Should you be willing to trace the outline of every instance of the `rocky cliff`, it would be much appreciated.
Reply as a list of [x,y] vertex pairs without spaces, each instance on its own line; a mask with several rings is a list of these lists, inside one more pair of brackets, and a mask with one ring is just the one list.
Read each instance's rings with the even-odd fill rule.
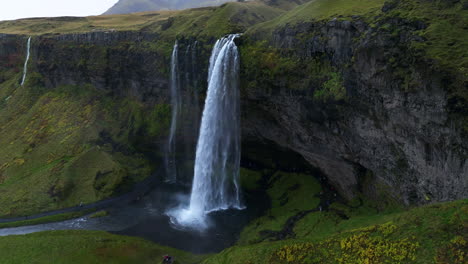
[[[392,21],[393,25],[405,29],[397,36],[392,36],[389,32],[373,29],[358,18],[354,20],[334,20],[324,23],[305,23],[275,31],[271,43],[276,50],[285,53],[285,57],[296,60],[305,68],[314,63],[322,70],[333,72],[324,80],[334,77],[333,73],[340,75],[339,82],[346,94],[345,99],[318,100],[314,96],[326,82],[315,80],[302,83],[298,80],[320,78],[321,72],[312,70],[298,74],[291,80],[283,80],[282,76],[267,84],[258,82],[258,76],[250,76],[249,82],[256,81],[256,87],[247,87],[244,94],[244,138],[267,139],[299,153],[314,166],[320,168],[335,186],[339,186],[342,194],[349,198],[353,197],[361,190],[372,196],[386,195],[401,198],[408,204],[426,201],[444,201],[466,197],[468,168],[466,138],[455,120],[450,118],[450,107],[447,100],[449,91],[453,83],[450,74],[433,70],[427,62],[413,55],[408,47],[415,37],[414,33],[425,25],[401,20]],[[392,59],[404,65],[392,66]],[[406,71],[404,76],[399,75],[401,70]]]
[[[250,166],[270,167],[279,166],[288,171],[301,171],[307,166],[320,170],[341,195],[349,199],[363,196],[382,201],[403,201],[406,205],[460,199],[468,196],[468,176],[466,125],[466,69],[463,59],[448,61],[433,56],[434,47],[438,47],[440,40],[432,39],[435,20],[407,18],[408,2],[391,1],[359,14],[351,8],[327,15],[294,21],[310,8],[317,9],[314,2],[304,5],[276,19],[260,24],[268,19],[246,10],[249,18],[257,16],[257,20],[247,21],[230,19],[229,25],[221,31],[199,31],[198,35],[186,28],[185,17],[174,17],[146,26],[138,31],[110,31],[69,34],[47,34],[34,37],[32,42],[31,73],[25,88],[41,94],[42,105],[55,100],[60,103],[63,93],[80,98],[83,108],[92,106],[93,117],[86,118],[93,132],[80,130],[73,145],[87,147],[69,154],[61,146],[54,157],[43,161],[58,165],[49,171],[54,179],[92,148],[94,155],[103,155],[113,161],[106,167],[89,173],[94,190],[101,188],[103,176],[110,171],[116,175],[118,185],[138,169],[129,167],[133,155],[144,161],[138,168],[150,168],[145,162],[154,162],[163,152],[169,113],[168,109],[170,52],[175,39],[179,39],[182,51],[198,42],[194,60],[182,58],[180,62],[189,79],[197,79],[196,83],[184,92],[185,98],[191,98],[193,90],[198,92],[199,104],[203,103],[206,86],[206,70],[211,47],[219,34],[248,29],[246,34],[238,41],[242,56],[242,119],[244,162]],[[26,36],[0,35],[0,77],[3,89],[1,111],[7,114],[4,120],[13,120],[12,111],[16,106],[8,98],[16,93],[25,50]],[[4,166],[0,168],[0,180],[14,177],[29,160],[40,153],[34,146],[56,141],[54,130],[49,129],[47,133],[21,147],[13,160],[10,151],[3,152]],[[70,191],[71,186],[61,182],[60,177],[48,186],[51,200]],[[441,16],[451,20],[458,16],[446,12],[456,9],[456,15],[466,11],[460,2],[441,7]],[[454,53],[464,49],[464,41],[454,37],[449,41]],[[192,126],[188,125],[179,134],[180,141],[189,133]],[[288,159],[299,154],[306,164]],[[35,174],[41,166],[35,165],[25,171]],[[3,127],[3,133],[15,133],[11,127]],[[60,197],[74,197],[73,192]],[[32,116],[36,110],[30,102]],[[67,204],[80,201],[75,197]],[[195,60],[198,67],[191,69]]]

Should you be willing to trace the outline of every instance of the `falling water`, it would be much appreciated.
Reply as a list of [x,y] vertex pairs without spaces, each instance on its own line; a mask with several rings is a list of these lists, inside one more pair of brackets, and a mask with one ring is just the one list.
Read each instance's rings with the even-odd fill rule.
[[27,73],[27,67],[30,55],[30,51],[31,37],[29,37],[27,43],[27,54],[26,59],[24,65],[23,74],[21,84],[22,87],[24,85]]
[[191,176],[186,182],[191,183],[193,179],[194,162],[192,165],[188,165],[187,161],[194,161],[195,157],[196,146],[198,139],[201,114],[200,111],[200,104],[198,94],[198,73],[199,66],[196,59],[197,53],[197,43],[196,41],[186,46],[184,58],[184,69],[185,77],[182,86],[185,91],[183,99],[184,103],[184,139],[185,155],[184,159],[186,162],[186,174]]
[[240,198],[239,176],[240,158],[240,121],[239,76],[239,54],[238,49],[234,41],[239,35],[230,35],[217,41],[213,49],[210,61],[207,98],[205,103],[196,154],[194,177],[189,208],[170,213],[178,224],[187,225],[204,226],[206,213],[232,208],[239,209],[243,207]]
[[168,139],[167,152],[166,159],[167,181],[173,182],[177,181],[176,155],[176,144],[175,137],[177,129],[177,125],[180,108],[181,97],[180,92],[179,63],[179,59],[178,52],[179,48],[176,40],[173,50],[171,61],[171,79],[170,86],[171,94],[172,116],[170,131],[170,134]]

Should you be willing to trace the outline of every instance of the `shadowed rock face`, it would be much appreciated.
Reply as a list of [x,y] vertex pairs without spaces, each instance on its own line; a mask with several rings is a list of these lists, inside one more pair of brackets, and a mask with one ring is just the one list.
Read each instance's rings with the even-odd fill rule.
[[150,11],[167,10],[171,10],[192,8],[210,6],[214,6],[222,4],[228,2],[232,2],[237,0],[121,0],[103,14],[105,15],[118,14],[122,14],[138,12]]
[[[341,21],[333,20],[327,23],[305,23],[293,27],[287,26],[274,32],[271,45],[297,57],[304,61],[303,69],[311,58],[319,58],[335,66],[342,75],[347,94],[347,102],[318,103],[310,96],[318,87],[297,83],[295,92],[283,80],[277,79],[273,87],[260,84],[249,88],[244,95],[243,116],[244,139],[272,141],[283,147],[291,149],[301,154],[310,164],[324,172],[345,197],[351,198],[360,190],[375,198],[385,192],[409,204],[427,201],[444,201],[465,198],[468,194],[468,169],[466,136],[455,125],[449,114],[448,91],[456,85],[451,82],[450,73],[432,70],[429,64],[413,54],[409,48],[410,42],[417,38],[412,33],[425,25],[402,20],[389,22],[397,25],[403,30],[397,39],[387,33],[375,31],[357,19],[353,21]],[[412,79],[409,89],[397,74],[397,69],[389,64],[390,57],[396,57]],[[307,78],[307,73],[301,73],[298,79]]]
[[142,32],[94,32],[88,33],[40,37],[36,39],[33,48],[33,58],[37,59],[36,67],[38,72],[44,76],[48,76],[44,80],[44,85],[49,88],[65,85],[78,85],[91,84],[98,89],[106,91],[113,95],[118,95],[132,98],[151,104],[165,100],[169,96],[167,75],[165,71],[165,65],[169,63],[169,59],[143,46],[151,42],[157,42],[156,35]]

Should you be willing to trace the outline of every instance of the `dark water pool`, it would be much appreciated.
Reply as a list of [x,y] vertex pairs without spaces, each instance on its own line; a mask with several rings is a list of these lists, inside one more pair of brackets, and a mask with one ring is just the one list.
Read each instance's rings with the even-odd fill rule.
[[141,237],[160,244],[196,253],[214,253],[233,245],[238,238],[241,230],[250,220],[262,214],[267,205],[265,195],[260,193],[244,195],[247,207],[245,210],[228,210],[211,213],[208,218],[210,224],[206,230],[196,230],[178,227],[173,225],[166,213],[169,210],[182,205],[187,205],[189,200],[189,191],[185,188],[165,183],[160,183],[145,195],[132,200],[113,205],[105,210],[109,211],[109,216],[98,218],[83,217],[62,222],[14,228],[0,229],[0,236],[31,233],[52,230],[67,230],[71,229],[88,230],[102,230],[117,234]]

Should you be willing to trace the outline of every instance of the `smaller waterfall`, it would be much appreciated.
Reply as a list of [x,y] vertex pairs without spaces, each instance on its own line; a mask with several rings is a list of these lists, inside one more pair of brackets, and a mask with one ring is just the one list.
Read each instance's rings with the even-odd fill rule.
[[30,56],[31,37],[29,37],[27,43],[27,54],[26,59],[24,65],[23,74],[21,84],[22,87],[24,85],[27,73],[27,69],[28,63]]
[[180,113],[180,107],[181,100],[180,89],[179,66],[179,56],[178,54],[179,50],[178,43],[176,40],[173,50],[171,61],[171,77],[170,86],[171,94],[172,116],[169,139],[168,137],[166,160],[166,165],[167,181],[172,182],[176,182],[177,180],[176,151],[176,140],[175,140],[178,123],[178,117]]
[[189,208],[175,210],[169,213],[173,221],[180,225],[202,228],[206,225],[206,215],[211,212],[232,208],[239,209],[243,208],[240,197],[239,175],[240,161],[240,113],[239,80],[240,57],[235,41],[238,35],[230,35],[217,41],[213,49],[210,61],[209,75],[207,96],[203,113],[196,153],[194,176]]

